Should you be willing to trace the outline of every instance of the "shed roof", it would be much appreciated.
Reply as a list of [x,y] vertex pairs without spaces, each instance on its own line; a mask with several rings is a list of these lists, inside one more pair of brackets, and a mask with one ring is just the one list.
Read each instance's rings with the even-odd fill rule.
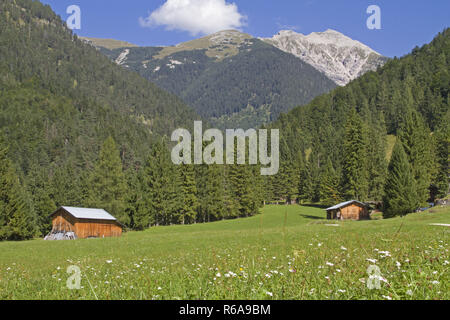
[[353,203],[357,203],[365,207],[368,207],[368,205],[359,201],[355,200],[351,200],[349,201],[343,202],[332,207],[326,209],[326,211],[335,210],[345,207]]
[[53,213],[51,216],[61,209],[63,209],[69,213],[73,216],[78,219],[104,220],[115,221],[117,221],[117,219],[103,209],[80,208],[72,207],[65,207],[63,206]]

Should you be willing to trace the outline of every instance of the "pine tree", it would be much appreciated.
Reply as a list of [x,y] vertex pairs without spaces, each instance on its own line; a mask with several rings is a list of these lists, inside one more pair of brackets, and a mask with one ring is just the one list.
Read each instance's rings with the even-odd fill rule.
[[449,151],[450,143],[450,125],[447,123],[441,128],[437,131],[435,135],[436,143],[436,165],[437,165],[435,178],[434,180],[434,184],[436,188],[436,196],[440,198],[446,197],[449,191],[450,163],[450,155]]
[[202,176],[196,175],[197,188],[199,203],[199,212],[202,217],[202,222],[208,222],[223,219],[225,215],[225,187],[223,166],[218,165],[203,166],[198,166],[201,171]]
[[302,203],[311,202],[315,197],[315,171],[316,173],[315,166],[315,162],[311,156],[306,163],[306,164],[302,166],[300,170],[299,185],[299,189],[298,193],[299,195],[299,199]]
[[343,185],[345,198],[363,201],[367,198],[369,185],[368,178],[367,151],[367,139],[366,128],[355,110],[353,109],[350,115],[345,128],[345,137],[343,153],[344,153],[343,166]]
[[327,161],[326,167],[322,171],[320,177],[320,200],[322,204],[328,205],[332,205],[340,202],[341,199],[339,191],[339,176],[336,172],[331,161],[330,156]]
[[89,206],[88,198],[91,191],[90,181],[83,181],[90,179],[91,171],[81,172],[75,168],[72,161],[70,161],[60,166],[54,164],[49,171],[50,180],[49,183],[49,196],[57,207],[62,206],[69,206],[78,207],[84,205]]
[[126,212],[126,208],[125,197],[127,193],[127,187],[122,167],[122,164],[119,152],[115,142],[112,137],[108,137],[101,148],[99,155],[99,158],[90,179],[90,193],[89,202],[91,206],[105,209],[125,225],[129,225],[130,220]]
[[233,166],[224,166],[223,178],[224,184],[224,200],[225,208],[224,219],[231,219],[239,217],[240,213],[239,208],[240,210],[240,203],[235,194],[232,180],[230,177],[235,173],[231,173]]
[[48,172],[41,167],[34,165],[30,171],[28,175],[28,184],[30,192],[31,197],[34,205],[34,209],[37,219],[37,225],[41,235],[45,235],[51,230],[52,224],[49,215],[57,209],[56,205],[51,197],[51,191],[50,184],[48,180]]
[[[182,177],[180,172],[181,168],[177,166],[170,162],[168,163],[165,175],[168,177],[167,184],[164,189],[166,193],[166,199],[165,206],[166,210],[164,212],[165,217],[164,224],[175,224],[179,223],[179,219],[182,211],[184,201],[183,197],[182,188]],[[167,161],[169,161],[168,158],[167,156]]]
[[25,191],[20,185],[17,176],[13,179],[17,179],[17,183],[14,183],[14,187],[10,190],[10,202],[6,209],[10,216],[10,220],[7,226],[8,232],[8,240],[24,240],[33,238],[34,235],[37,235],[36,220],[31,203]]
[[195,182],[195,177],[193,165],[188,165],[183,164],[180,165],[181,183],[181,187],[182,205],[180,213],[179,222],[182,224],[186,224],[195,223],[197,218],[198,200],[196,194],[197,194],[197,190]]
[[434,159],[432,149],[432,142],[430,132],[417,111],[413,110],[410,110],[405,116],[399,134],[399,138],[402,142],[410,164],[412,169],[412,173],[416,183],[417,199],[420,205],[426,203],[430,195],[430,188],[432,176],[432,171],[434,167],[433,163]]
[[382,113],[377,115],[379,118],[373,121],[369,129],[369,142],[367,154],[367,159],[369,179],[369,190],[368,197],[373,200],[382,200],[384,192],[384,185],[386,177],[388,163],[386,159],[386,154],[387,142],[386,140],[387,134]]
[[21,184],[15,168],[8,158],[8,149],[4,147],[2,141],[0,141],[0,240],[22,240],[31,239],[37,232],[36,223],[36,219],[32,205],[28,195]]
[[165,182],[164,173],[167,169],[163,158],[163,151],[164,145],[161,143],[157,143],[152,146],[150,154],[147,159],[144,166],[144,185],[143,189],[144,195],[144,200],[143,198],[145,208],[141,218],[143,226],[148,227],[151,225],[159,225],[160,221],[160,217],[159,216],[164,209],[165,196],[163,187],[165,186]]
[[149,216],[145,209],[143,198],[144,193],[143,188],[143,183],[140,178],[144,175],[140,172],[133,168],[131,168],[126,171],[127,182],[128,186],[127,188],[128,192],[126,198],[126,213],[130,220],[129,225],[134,230],[143,230],[149,227]]
[[229,180],[229,184],[231,188],[231,196],[236,200],[235,204],[237,205],[236,209],[239,217],[248,217],[253,215],[257,213],[258,204],[257,203],[253,196],[253,184],[252,186],[253,178],[252,180],[253,171],[251,167],[246,165],[230,165],[229,167],[227,180]]
[[144,217],[146,212],[149,225],[165,225],[175,223],[179,223],[183,198],[182,192],[180,168],[174,165],[171,161],[167,145],[164,140],[154,144],[144,166],[143,173],[143,190],[144,194],[143,199],[143,213]]
[[411,167],[401,141],[397,141],[393,151],[391,160],[388,169],[388,174],[385,186],[385,194],[383,199],[384,207],[383,214],[384,218],[390,218],[396,216],[403,216],[414,211],[418,207],[417,196],[415,185],[415,181],[412,175]]

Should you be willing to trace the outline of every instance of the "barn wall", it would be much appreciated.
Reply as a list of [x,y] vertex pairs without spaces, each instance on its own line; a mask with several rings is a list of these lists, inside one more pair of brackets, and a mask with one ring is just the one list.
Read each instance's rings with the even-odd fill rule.
[[54,230],[63,231],[75,231],[75,226],[76,220],[69,214],[63,210],[59,210],[53,217],[52,221],[52,225]]
[[76,235],[80,238],[99,237],[97,238],[110,237],[117,237],[121,236],[122,232],[122,228],[114,221],[100,220],[92,220],[85,219],[81,220],[78,220],[75,224]]
[[75,232],[76,236],[81,239],[91,237],[97,237],[101,238],[106,237],[120,237],[122,234],[122,227],[118,223],[114,221],[104,220],[99,220],[77,219],[75,218],[64,210],[60,210],[53,215],[52,220],[53,230],[61,231],[65,231],[67,232],[71,231]]
[[340,211],[340,216],[342,220],[359,220],[368,219],[370,218],[369,211],[367,207],[362,207],[356,204],[351,204],[346,207],[335,210],[329,211],[327,213],[327,219],[337,219],[338,214]]
[[350,205],[341,209],[342,217],[344,219],[359,220],[360,212],[362,208],[359,206],[352,204],[354,205]]
[[368,210],[366,207],[362,207],[358,205],[354,204],[353,204],[341,209],[343,219],[360,220],[369,218],[369,215]]

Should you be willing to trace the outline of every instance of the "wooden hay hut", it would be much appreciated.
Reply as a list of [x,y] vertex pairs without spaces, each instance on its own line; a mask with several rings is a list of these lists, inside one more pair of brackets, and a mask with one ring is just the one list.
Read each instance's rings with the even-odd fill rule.
[[52,230],[45,238],[45,240],[65,240],[93,238],[118,237],[122,235],[123,225],[115,218],[103,209],[73,208],[75,207],[61,207],[49,216],[52,218]]
[[351,200],[346,202],[341,203],[327,209],[326,208],[327,214],[327,219],[332,220],[361,220],[370,219],[370,215],[369,211],[370,207],[366,204],[355,200]]

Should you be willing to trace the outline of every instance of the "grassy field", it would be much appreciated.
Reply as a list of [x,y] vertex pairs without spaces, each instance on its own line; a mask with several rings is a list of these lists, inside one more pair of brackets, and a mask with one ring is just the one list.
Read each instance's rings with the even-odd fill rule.
[[[147,231],[126,233],[122,238],[50,242],[40,240],[12,243],[0,243],[0,299],[238,299],[449,299],[449,227],[429,225],[450,222],[450,208],[436,208],[425,213],[412,214],[406,217],[387,220],[332,222],[324,220],[325,213],[321,209],[297,206],[266,206],[260,215],[251,218],[200,225],[153,228]],[[71,264],[82,268],[81,290],[69,290],[65,284],[69,276],[67,269]],[[380,282],[379,289],[367,289],[368,275],[367,268],[375,264],[381,272],[376,279],[372,277],[370,283]]]

